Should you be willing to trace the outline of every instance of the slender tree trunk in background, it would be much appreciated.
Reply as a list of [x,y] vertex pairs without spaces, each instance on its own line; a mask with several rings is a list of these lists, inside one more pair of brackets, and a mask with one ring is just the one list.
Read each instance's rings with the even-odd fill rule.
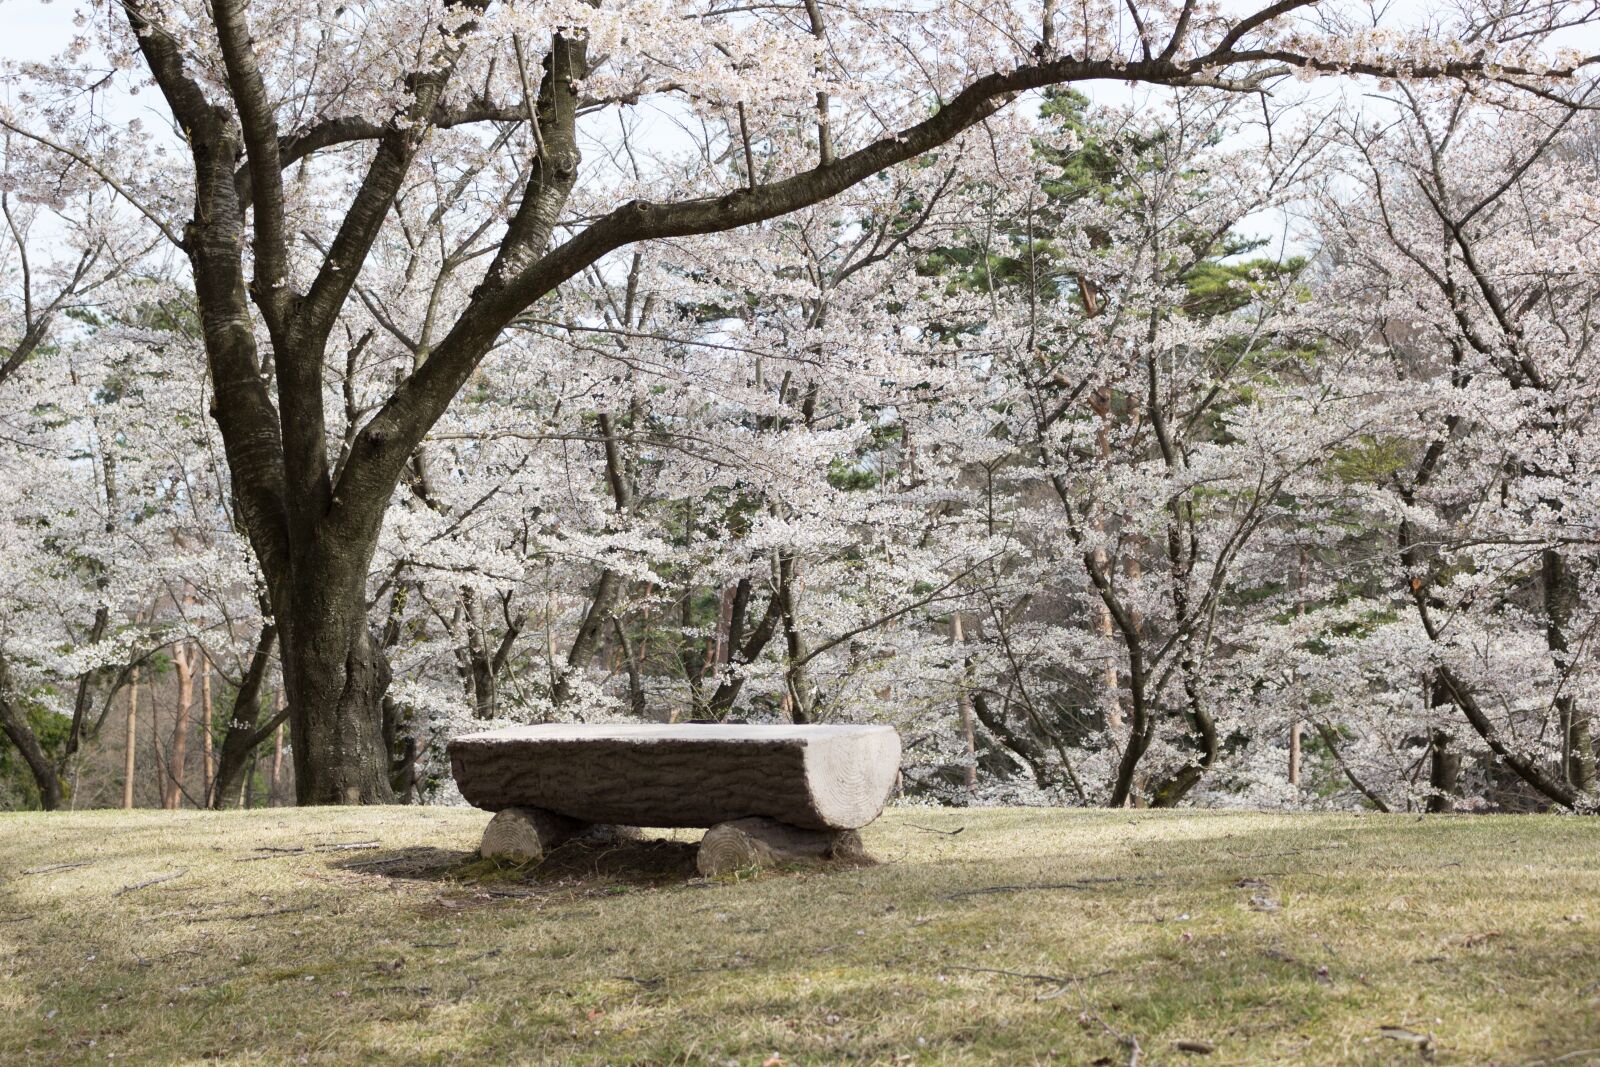
[[488,643],[488,634],[481,602],[475,590],[465,586],[462,590],[462,604],[467,635],[467,652],[470,694],[474,704],[473,717],[480,719],[491,719],[495,717],[497,706],[497,678],[493,654]]
[[647,718],[647,703],[643,685],[640,658],[636,653],[634,645],[621,618],[614,616],[613,621],[618,646],[628,680],[630,709],[636,718],[643,719]]
[[731,643],[731,628],[735,590],[734,585],[724,585],[719,608],[714,665],[719,668],[730,663]]
[[1289,742],[1289,754],[1288,777],[1289,784],[1297,789],[1301,786],[1302,766],[1302,746],[1303,722],[1297,721],[1290,725]]
[[[1181,639],[1179,667],[1191,732],[1191,741],[1199,751],[1198,761],[1192,759],[1153,790],[1151,802],[1152,807],[1170,807],[1180,803],[1214,765],[1219,751],[1219,741],[1213,717],[1205,703],[1200,678],[1199,644],[1210,640],[1190,628]],[[1166,505],[1171,517],[1167,526],[1166,547],[1174,620],[1179,625],[1204,615],[1204,606],[1191,603],[1187,582],[1199,553],[1192,502],[1180,503],[1174,498]],[[1180,451],[1173,442],[1157,400],[1157,360],[1153,357],[1146,360],[1150,385],[1150,416],[1152,427],[1169,471],[1176,472],[1182,464]]]
[[[747,576],[734,585],[731,614],[728,623],[728,650],[726,661],[742,666],[755,662],[775,632],[780,606],[777,596],[770,598],[761,617],[753,628],[747,628],[750,602],[754,584]],[[730,712],[736,702],[745,680],[743,672],[730,672],[721,679],[705,706],[710,717],[721,720]]]
[[277,643],[277,627],[269,623],[263,627],[225,716],[227,725],[215,761],[211,784],[206,796],[207,807],[221,808],[236,790],[236,785],[248,765],[253,765],[256,751],[274,731],[281,730],[283,720],[281,705],[262,725],[262,688],[272,662],[273,651]]
[[730,634],[736,586],[724,585],[719,589],[715,630],[706,643],[705,655],[699,672],[702,682],[715,681],[717,686],[711,697],[704,699],[702,712],[707,718],[722,719],[731,708],[732,700],[737,694],[722,673],[721,668],[729,662],[732,638]]
[[[281,805],[280,780],[283,758],[284,725],[281,721],[275,731],[274,751],[268,795],[268,806]],[[280,685],[275,694],[275,716],[284,710],[284,691]]]
[[1451,736],[1441,730],[1435,729],[1431,735],[1430,775],[1429,781],[1433,791],[1426,800],[1425,810],[1430,813],[1445,813],[1453,811],[1461,760],[1459,749],[1453,746]]
[[1390,813],[1390,808],[1382,797],[1372,790],[1359,779],[1344,758],[1339,746],[1339,738],[1332,728],[1323,722],[1315,721],[1314,726],[1323,742],[1347,779],[1381,813]]
[[187,641],[182,641],[176,646],[173,657],[177,676],[178,689],[167,770],[166,789],[163,806],[170,811],[181,807],[183,795],[182,786],[186,760],[190,706],[193,701],[193,670]]
[[[704,702],[701,674],[703,669],[703,661],[694,652],[693,645],[687,632],[694,627],[694,587],[686,587],[679,606],[677,654],[680,667],[689,686],[691,705],[689,711],[690,718],[698,717]],[[677,722],[682,715],[682,709],[674,707],[669,716],[669,722]],[[693,528],[692,522],[688,528],[691,535]]]
[[[1301,786],[1302,768],[1302,749],[1303,723],[1297,720],[1290,725],[1288,778],[1290,785],[1297,789]],[[1306,613],[1305,589],[1307,584],[1307,553],[1303,547],[1299,552],[1298,581],[1299,592],[1296,603],[1296,619],[1303,619]]]
[[714,678],[717,666],[720,661],[720,643],[722,639],[721,631],[726,588],[719,588],[713,633],[706,639],[699,675],[703,680]]
[[[958,709],[966,753],[964,784],[968,793],[975,793],[977,785],[976,740],[974,716],[971,698],[964,684],[958,691]],[[963,622],[960,613],[952,614],[952,642],[964,664],[963,684],[967,678]]]
[[139,669],[134,666],[130,675],[126,721],[123,797],[122,805],[123,809],[132,809],[134,805],[134,785],[135,781],[138,707]]
[[[607,631],[607,623],[625,583],[621,575],[607,567],[600,574],[588,609],[570,648],[565,668],[558,674],[552,687],[552,701],[559,707],[571,698],[571,678],[586,670]],[[603,435],[607,480],[612,493],[615,514],[624,519],[633,507],[633,486],[614,420],[610,414],[600,413],[598,422]]]
[[159,686],[159,675],[150,682],[148,696],[149,731],[151,752],[149,762],[155,786],[154,796],[156,805],[164,807],[167,789],[165,759],[161,748],[159,714],[160,703]]
[[[1108,655],[1107,664],[1101,673],[1101,699],[1105,712],[1107,727],[1114,733],[1120,732],[1125,726],[1121,703],[1121,687],[1115,656]],[[1107,395],[1101,390],[1090,401],[1098,421],[1096,432],[1097,451],[1103,466],[1109,470],[1111,462],[1110,428],[1111,413]],[[1115,625],[1110,607],[1102,600],[1099,604],[1096,620],[1096,628],[1108,652],[1115,648]],[[1104,546],[1098,546],[1093,550],[1094,562],[1104,572],[1109,573],[1110,560]],[[1087,311],[1092,316],[1097,308],[1092,289],[1088,289],[1080,282]],[[1097,514],[1091,525],[1098,539],[1103,540],[1105,533],[1104,517]]]
[[[1429,783],[1433,791],[1425,801],[1425,812],[1442,813],[1453,811],[1461,763],[1460,749],[1454,745],[1452,736],[1441,728],[1435,727],[1429,732]],[[1427,694],[1429,708],[1437,717],[1438,709],[1452,706],[1449,691],[1437,677],[1428,682]]]
[[1194,674],[1197,663],[1192,647],[1193,637],[1184,640],[1183,682],[1194,739],[1199,749],[1198,761],[1186,765],[1155,788],[1150,803],[1151,807],[1174,807],[1184,799],[1215,763],[1219,751],[1218,736],[1213,718],[1205,704]]
[[622,580],[617,573],[607,568],[599,576],[586,613],[563,665],[560,669],[551,690],[552,701],[559,707],[571,699],[573,691],[572,679],[580,675],[586,670],[598,647],[612,608],[621,590]]
[[206,797],[211,798],[215,774],[215,765],[213,747],[213,708],[211,678],[211,662],[208,656],[202,647],[199,651],[201,678],[202,728],[201,734],[203,761],[203,789]]
[[[1546,549],[1540,557],[1547,644],[1559,676],[1564,678],[1569,668],[1569,645],[1567,634],[1580,594],[1577,580],[1560,551]],[[1588,792],[1595,785],[1595,760],[1590,709],[1569,692],[1556,697],[1555,703],[1562,729],[1563,776],[1576,792]]]
[[26,718],[26,712],[14,696],[14,684],[6,657],[0,653],[0,730],[17,748],[26,763],[39,791],[41,806],[48,811],[59,810],[64,798],[62,784],[55,765],[44,752]]
[[253,748],[245,772],[242,776],[239,792],[238,805],[241,809],[247,809],[252,806],[254,791],[254,781],[258,765],[259,748]]
[[785,683],[789,701],[790,720],[798,725],[813,722],[813,701],[805,665],[807,650],[798,615],[799,585],[799,569],[797,556],[779,551],[775,566],[776,590],[774,595],[779,598],[781,620],[785,637],[787,657]]

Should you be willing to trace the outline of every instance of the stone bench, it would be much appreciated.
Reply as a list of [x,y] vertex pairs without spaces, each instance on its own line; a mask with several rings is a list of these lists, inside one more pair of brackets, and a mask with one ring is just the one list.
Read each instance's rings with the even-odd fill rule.
[[453,774],[466,801],[497,814],[483,836],[482,855],[528,862],[594,826],[708,827],[697,860],[701,873],[716,874],[746,866],[801,859],[860,857],[859,829],[879,816],[894,786],[899,767],[900,741],[893,727],[840,725],[554,725],[512,728],[457,737],[448,744]]

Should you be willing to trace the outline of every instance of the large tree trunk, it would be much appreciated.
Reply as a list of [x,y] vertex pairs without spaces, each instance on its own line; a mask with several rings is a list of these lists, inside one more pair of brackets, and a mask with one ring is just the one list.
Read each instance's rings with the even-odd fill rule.
[[365,585],[367,552],[352,552],[338,568],[311,567],[293,584],[290,604],[278,610],[298,804],[392,803],[395,798],[390,779],[390,744],[385,735],[383,700],[391,678],[387,658],[368,624]]

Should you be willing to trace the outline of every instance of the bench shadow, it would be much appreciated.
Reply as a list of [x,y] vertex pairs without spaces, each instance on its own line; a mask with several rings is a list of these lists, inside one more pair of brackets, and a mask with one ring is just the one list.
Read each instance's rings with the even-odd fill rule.
[[412,847],[334,864],[337,868],[362,874],[408,881],[438,882],[465,886],[600,891],[616,888],[678,886],[700,879],[696,866],[697,843],[653,838],[581,838],[561,844],[535,863],[519,864],[481,857],[477,852],[429,847]]

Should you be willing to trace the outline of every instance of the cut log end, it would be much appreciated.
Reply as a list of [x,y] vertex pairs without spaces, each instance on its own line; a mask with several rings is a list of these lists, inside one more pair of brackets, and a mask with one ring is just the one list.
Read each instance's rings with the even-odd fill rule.
[[764,868],[787,864],[813,864],[831,861],[859,864],[869,862],[859,832],[803,829],[766,818],[746,818],[717,824],[704,835],[697,856],[697,868],[703,876],[719,876],[750,868]]
[[501,810],[494,815],[484,833],[479,852],[484,858],[520,863],[538,862],[552,849],[585,831],[588,824],[538,808],[512,807]]

